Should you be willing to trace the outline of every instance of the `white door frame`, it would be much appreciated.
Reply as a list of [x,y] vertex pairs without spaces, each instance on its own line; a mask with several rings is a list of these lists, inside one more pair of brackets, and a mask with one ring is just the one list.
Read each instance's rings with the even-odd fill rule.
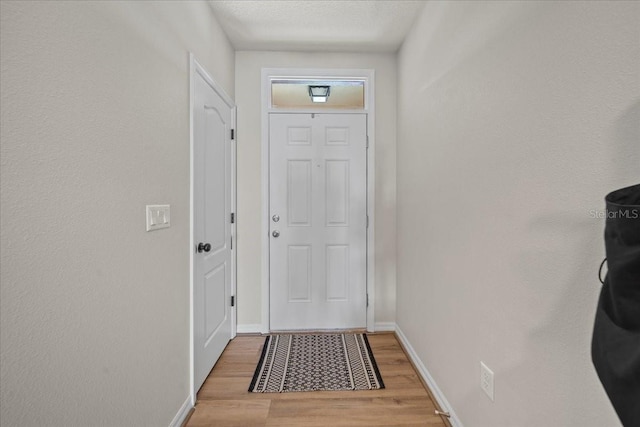
[[[375,135],[375,73],[373,69],[325,69],[317,68],[311,69],[289,68],[262,68],[262,112],[261,116],[262,186],[262,318],[261,333],[270,333],[269,272],[270,261],[269,256],[269,140],[269,113],[314,113],[339,114],[358,113],[367,115],[367,131],[368,139],[367,162],[367,213],[369,220],[369,226],[367,230],[367,282],[366,286],[368,298],[366,328],[369,332],[374,332],[375,288],[374,284],[375,270]],[[364,80],[364,109],[358,110],[332,109],[274,109],[271,105],[271,79],[320,79],[325,80],[340,79]]]
[[[195,77],[197,73],[205,80],[231,109],[231,118],[232,128],[236,129],[236,108],[234,102],[201,65],[195,58],[194,53],[189,53],[190,77],[190,99],[189,112],[190,122],[189,126],[190,152],[190,188],[189,221],[190,225],[189,232],[189,265],[190,269],[189,292],[189,313],[190,329],[189,350],[190,356],[189,360],[190,366],[190,395],[191,405],[195,407],[197,390],[195,384],[194,334],[194,302],[193,298],[194,280],[194,256],[195,252],[194,229],[194,124]],[[236,139],[231,139],[231,211],[236,213]],[[231,249],[231,287],[229,295],[236,296],[236,249]],[[236,306],[232,306],[231,311],[231,338],[236,337],[237,325]],[[236,234],[236,223],[231,223],[231,238],[234,242]]]

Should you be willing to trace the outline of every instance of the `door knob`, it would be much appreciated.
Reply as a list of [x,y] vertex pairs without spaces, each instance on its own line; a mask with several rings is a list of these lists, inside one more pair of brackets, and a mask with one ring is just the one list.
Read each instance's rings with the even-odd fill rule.
[[275,223],[279,222],[280,218],[279,215],[275,214],[272,218],[273,222],[277,222]]
[[200,253],[205,252],[209,252],[211,249],[211,245],[208,243],[202,243],[202,242],[198,244],[197,248],[197,252]]
[[280,232],[278,230],[274,230],[272,233],[272,235],[275,239],[276,238],[280,236]]

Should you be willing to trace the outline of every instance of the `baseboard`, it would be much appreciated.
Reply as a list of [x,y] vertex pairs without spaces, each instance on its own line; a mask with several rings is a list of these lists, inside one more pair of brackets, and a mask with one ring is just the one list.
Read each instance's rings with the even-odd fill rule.
[[260,324],[238,324],[236,329],[238,334],[261,334],[262,332],[262,325]]
[[[238,324],[235,331],[239,334],[262,334],[262,324]],[[393,322],[376,322],[374,325],[374,332],[392,332],[396,330],[396,324]]]
[[395,322],[376,322],[374,325],[374,331],[377,332],[383,332],[396,331],[396,326]]
[[400,341],[411,361],[424,381],[428,386],[437,404],[444,411],[449,412],[450,416],[449,421],[453,427],[463,427],[463,424],[462,424],[449,403],[444,394],[440,389],[424,364],[420,359],[412,346],[398,325],[395,325],[395,332],[397,337]]
[[169,427],[181,427],[186,420],[190,413],[193,408],[191,404],[191,398],[189,395],[169,425]]

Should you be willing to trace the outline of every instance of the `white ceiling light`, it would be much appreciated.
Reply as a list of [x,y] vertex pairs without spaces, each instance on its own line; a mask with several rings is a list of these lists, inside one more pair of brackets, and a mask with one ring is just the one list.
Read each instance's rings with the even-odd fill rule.
[[313,86],[309,85],[309,95],[311,98],[312,102],[317,103],[325,103],[330,95],[330,86]]

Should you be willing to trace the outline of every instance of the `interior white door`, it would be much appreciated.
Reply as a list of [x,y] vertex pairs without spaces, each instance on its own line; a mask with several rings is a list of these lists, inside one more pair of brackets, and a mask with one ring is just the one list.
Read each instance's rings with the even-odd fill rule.
[[231,226],[230,222],[232,173],[231,160],[231,145],[232,107],[226,103],[204,76],[196,71],[194,85],[193,128],[194,196],[194,270],[193,299],[194,381],[195,391],[200,388],[230,339],[232,322],[230,301],[232,277],[231,248]]
[[270,330],[300,330],[366,328],[366,235],[367,219],[366,162],[366,114],[274,114],[269,115],[270,171]]

